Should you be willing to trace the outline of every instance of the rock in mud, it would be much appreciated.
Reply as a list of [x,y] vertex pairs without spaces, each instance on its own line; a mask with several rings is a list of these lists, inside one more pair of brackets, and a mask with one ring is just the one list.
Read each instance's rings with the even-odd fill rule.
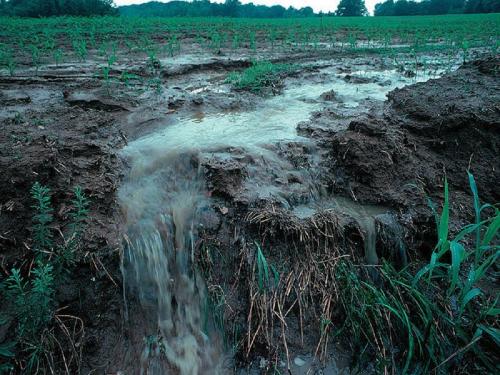
[[320,95],[321,100],[325,101],[332,102],[337,100],[337,95],[335,91],[331,90],[328,91]]
[[206,170],[207,183],[212,195],[225,198],[230,198],[234,199],[239,192],[241,191],[243,182],[247,174],[244,168],[239,162],[232,160],[228,160],[216,158],[212,158],[203,163]]
[[191,100],[191,102],[195,105],[202,105],[204,102],[204,98],[202,96],[198,95],[196,96],[194,96]]
[[345,82],[353,84],[364,84],[375,83],[380,85],[381,86],[387,86],[391,85],[392,82],[389,80],[384,80],[383,78],[375,76],[371,77],[356,75],[347,74],[344,78],[343,78]]
[[347,74],[344,78],[343,78],[345,82],[355,84],[365,84],[374,82],[374,79],[369,77],[365,77],[354,75]]
[[302,122],[297,125],[297,132],[301,135],[316,139],[323,140],[330,137],[339,131],[346,129],[349,123],[350,119],[343,116],[335,111],[335,110],[327,108],[313,113],[312,114],[311,120]]
[[305,365],[306,363],[306,361],[305,361],[299,357],[295,357],[294,362],[295,365],[299,367],[301,367]]

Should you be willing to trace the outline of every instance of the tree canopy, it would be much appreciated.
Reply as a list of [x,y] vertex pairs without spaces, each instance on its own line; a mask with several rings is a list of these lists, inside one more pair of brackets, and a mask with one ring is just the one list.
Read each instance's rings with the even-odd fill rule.
[[227,0],[223,3],[213,3],[208,0],[195,0],[191,2],[183,1],[171,1],[166,3],[154,1],[136,5],[124,6],[119,8],[120,14],[126,16],[154,16],[165,17],[186,16],[190,17],[197,16],[213,17],[212,16],[232,17],[255,18],[273,18],[296,17],[307,17],[316,15],[311,7],[306,7],[298,9],[292,7],[286,8],[279,5],[270,6],[258,5],[251,3],[243,4],[238,0]]
[[[197,0],[189,1],[176,0],[165,3],[163,2],[153,1],[137,5],[115,7],[113,0],[0,0],[0,15],[28,17],[40,17],[70,15],[76,16],[110,15],[171,17],[182,16],[195,17],[199,16],[208,17],[220,16],[224,17],[273,18],[311,17],[316,15],[311,7],[306,7],[298,9],[291,7],[286,8],[280,5],[269,6],[257,5],[251,3],[243,4],[238,0],[226,0],[222,3],[213,3],[209,0]],[[500,12],[500,0],[386,0],[375,5],[375,16],[432,15],[454,13],[483,13]],[[368,15],[364,0],[340,0],[336,12],[327,15],[348,16],[363,16]]]
[[368,14],[365,4],[364,0],[341,0],[338,6],[336,11],[336,15],[341,16],[364,16]]
[[1,0],[0,5],[0,14],[25,17],[41,17],[66,15],[79,16],[106,15],[110,15],[117,14],[117,10],[114,6],[113,0],[6,0]]

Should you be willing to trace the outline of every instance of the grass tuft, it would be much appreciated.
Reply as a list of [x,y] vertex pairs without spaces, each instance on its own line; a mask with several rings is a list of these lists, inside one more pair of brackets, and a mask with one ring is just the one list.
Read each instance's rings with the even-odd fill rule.
[[[481,284],[494,274],[494,267],[499,257],[498,231],[500,226],[500,211],[491,205],[479,206],[479,198],[473,176],[468,174],[477,215],[474,223],[467,225],[450,238],[448,184],[445,183],[443,209],[437,218],[438,242],[431,256],[429,263],[413,274],[408,267],[398,272],[390,264],[384,264],[380,272],[380,284],[375,285],[361,277],[357,268],[347,261],[342,261],[337,268],[336,277],[341,292],[339,298],[345,319],[337,334],[348,332],[355,353],[360,353],[359,360],[375,357],[379,372],[391,370],[402,373],[449,373],[451,364],[467,355],[473,356],[471,362],[478,368],[494,372],[497,365],[494,360],[500,342],[498,297],[493,297],[482,290]],[[490,208],[488,217],[481,219],[481,214],[486,208]]]
[[256,62],[249,68],[240,73],[231,73],[227,79],[227,82],[232,84],[235,89],[240,90],[245,90],[257,93],[263,93],[266,89],[276,93],[283,87],[283,78],[297,69],[295,66],[290,64],[274,64],[270,62],[264,61],[262,62]]

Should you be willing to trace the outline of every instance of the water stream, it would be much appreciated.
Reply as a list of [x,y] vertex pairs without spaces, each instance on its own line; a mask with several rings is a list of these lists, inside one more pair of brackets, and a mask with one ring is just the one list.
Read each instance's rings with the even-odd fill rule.
[[[224,352],[218,344],[217,334],[207,329],[207,318],[203,313],[206,296],[205,284],[195,268],[194,253],[199,215],[210,204],[199,162],[200,155],[219,151],[229,147],[239,147],[254,156],[276,161],[278,157],[269,145],[285,141],[312,142],[297,135],[296,128],[298,123],[309,119],[310,113],[321,108],[324,103],[319,99],[321,94],[332,89],[339,94],[339,106],[354,108],[367,98],[384,101],[386,93],[395,88],[410,83],[394,71],[376,72],[391,83],[370,83],[354,85],[347,83],[332,70],[325,70],[332,76],[325,81],[287,88],[282,95],[270,98],[253,111],[202,116],[197,114],[192,118],[184,119],[132,142],[122,151],[130,166],[130,172],[119,192],[119,199],[126,219],[127,235],[122,266],[125,286],[125,303],[134,298],[138,299],[143,310],[140,316],[129,315],[127,319],[136,321],[131,325],[143,327],[145,339],[139,367],[142,374],[160,375],[176,369],[181,375],[224,373]],[[367,263],[376,264],[374,213],[379,213],[380,209],[362,208],[346,201],[336,200],[336,208],[347,210],[360,224],[365,234],[365,248]],[[315,209],[307,206],[297,209],[297,214],[308,215]]]
[[305,205],[299,205],[293,208],[292,212],[300,219],[306,219],[312,217],[319,211],[332,210],[346,215],[355,220],[359,227],[363,235],[365,264],[374,265],[378,264],[378,258],[376,248],[376,244],[377,238],[375,216],[388,212],[390,210],[382,206],[368,205],[362,205],[346,198],[340,197],[334,197]]

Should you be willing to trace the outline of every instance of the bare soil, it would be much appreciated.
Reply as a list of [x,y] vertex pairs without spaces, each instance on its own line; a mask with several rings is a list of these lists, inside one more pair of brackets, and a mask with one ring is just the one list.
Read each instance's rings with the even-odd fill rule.
[[[500,64],[498,58],[470,62],[444,77],[393,90],[385,103],[368,100],[356,109],[340,112],[325,104],[325,109],[312,113],[309,121],[299,124],[298,131],[310,140],[268,145],[292,169],[263,164],[241,149],[233,148],[211,155],[199,155],[195,162],[202,166],[213,206],[202,217],[197,250],[200,267],[209,287],[215,285],[233,286],[226,302],[229,308],[225,318],[240,327],[245,338],[250,298],[247,279],[252,279],[249,261],[245,258],[256,240],[270,250],[269,261],[296,268],[295,259],[336,246],[342,254],[352,252],[361,257],[363,236],[357,224],[349,214],[317,212],[305,218],[297,216],[292,207],[310,201],[310,181],[304,177],[304,170],[311,170],[322,200],[335,195],[349,198],[356,202],[387,207],[402,230],[404,241],[412,258],[426,257],[435,242],[435,227],[426,197],[441,200],[445,175],[450,184],[453,222],[457,227],[470,219],[473,207],[466,174],[469,169],[476,178],[480,195],[487,203],[499,202],[500,160]],[[123,325],[124,308],[119,255],[122,250],[123,218],[117,203],[116,191],[128,170],[117,153],[127,142],[186,117],[250,110],[267,99],[252,94],[232,91],[223,83],[228,71],[249,67],[249,59],[236,60],[213,55],[211,60],[174,64],[159,72],[163,86],[161,92],[136,84],[126,87],[110,82],[111,96],[104,82],[94,79],[93,68],[69,66],[47,68],[36,77],[0,77],[0,263],[2,275],[6,275],[11,266],[29,259],[32,206],[29,191],[35,180],[51,188],[57,228],[64,226],[72,189],[80,185],[92,201],[84,252],[78,255],[78,264],[67,283],[58,290],[58,302],[70,313],[83,319],[85,328],[83,373],[112,373],[123,370],[124,363],[132,364],[141,353],[134,353],[134,336]],[[294,308],[288,323],[290,358],[313,354],[320,335],[313,318],[320,313],[311,298],[311,311],[300,322],[299,306]],[[249,356],[243,350],[235,357],[240,366],[259,366],[261,359],[281,358],[276,351],[280,339],[274,339],[275,347],[258,337]],[[374,65],[376,69],[384,69],[384,59],[377,57],[357,57],[346,55],[337,62],[339,72],[347,73],[355,67]],[[327,59],[310,65],[292,80],[297,84],[321,78],[320,68],[331,64]],[[378,255],[400,262],[389,239],[381,236],[377,245]],[[114,77],[126,70],[147,78],[149,68],[145,65],[117,67]],[[340,355],[329,353],[335,357],[336,371],[348,365],[350,353]],[[276,194],[261,195],[256,181],[272,186]],[[326,92],[321,99],[325,103],[336,102],[335,93]],[[207,257],[208,248],[216,248],[221,257]],[[389,227],[382,217],[378,217],[378,227]],[[279,337],[281,329],[273,327],[273,335]],[[313,58],[298,56],[298,63]],[[364,84],[347,77],[350,84]],[[286,56],[278,56],[275,60],[286,60]]]

